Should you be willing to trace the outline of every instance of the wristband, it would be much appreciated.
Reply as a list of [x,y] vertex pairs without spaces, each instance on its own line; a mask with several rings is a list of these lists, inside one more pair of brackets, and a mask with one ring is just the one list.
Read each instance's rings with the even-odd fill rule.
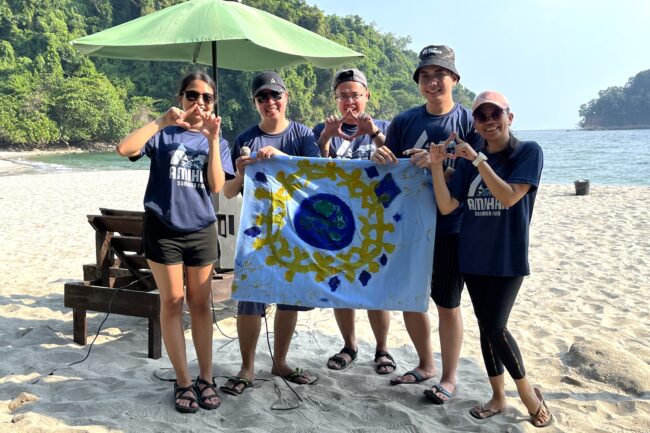
[[381,130],[380,129],[376,129],[378,130],[376,131],[370,135],[370,139],[373,140],[381,133]]
[[481,152],[478,152],[477,156],[472,162],[473,166],[478,167],[479,164],[484,161],[487,161],[488,157]]

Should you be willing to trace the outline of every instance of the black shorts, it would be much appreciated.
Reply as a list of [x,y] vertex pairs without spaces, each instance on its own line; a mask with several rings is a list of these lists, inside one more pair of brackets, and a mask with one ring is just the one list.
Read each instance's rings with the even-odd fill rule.
[[182,263],[187,266],[198,267],[214,263],[218,258],[218,246],[216,225],[214,223],[207,227],[198,231],[189,233],[181,232],[171,229],[162,223],[158,217],[151,211],[146,211],[144,216],[143,239],[144,250],[146,258],[160,264],[177,264]]
[[438,306],[445,308],[455,308],[460,306],[462,290],[464,283],[463,277],[459,269],[458,251],[459,247],[459,234],[436,235],[434,251],[433,269],[431,285],[431,297]]

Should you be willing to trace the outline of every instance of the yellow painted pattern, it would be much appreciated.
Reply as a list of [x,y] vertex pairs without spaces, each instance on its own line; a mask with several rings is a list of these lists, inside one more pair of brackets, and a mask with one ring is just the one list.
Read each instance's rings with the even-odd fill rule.
[[[384,241],[384,235],[395,230],[393,223],[384,223],[384,207],[375,195],[374,189],[378,181],[367,182],[363,178],[364,170],[360,169],[345,171],[333,162],[317,164],[307,160],[301,160],[295,173],[287,174],[281,171],[274,178],[282,185],[275,193],[261,188],[255,188],[254,197],[259,200],[267,200],[271,202],[267,213],[258,215],[255,222],[267,236],[257,237],[253,243],[253,249],[257,250],[268,247],[270,254],[265,261],[268,266],[279,266],[285,269],[285,279],[291,282],[297,273],[315,273],[315,282],[321,282],[338,273],[342,273],[349,282],[353,282],[359,270],[364,269],[372,273],[378,273],[380,266],[377,261],[383,252],[390,254],[394,251],[395,245]],[[362,241],[360,245],[350,246],[339,253],[304,250],[297,247],[290,248],[287,241],[282,237],[281,230],[284,225],[287,211],[287,202],[296,191],[303,190],[310,183],[309,179],[313,180],[326,179],[336,181],[338,186],[347,190],[350,197],[361,200],[361,207],[368,212],[364,215],[357,215]]]

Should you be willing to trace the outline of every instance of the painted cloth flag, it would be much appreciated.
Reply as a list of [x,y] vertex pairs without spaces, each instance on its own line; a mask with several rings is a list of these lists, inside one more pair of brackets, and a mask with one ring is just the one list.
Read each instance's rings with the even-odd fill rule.
[[380,166],[366,160],[355,160],[293,157],[276,157],[247,166],[244,185],[243,203],[237,240],[232,298],[237,300],[319,307],[355,308],[412,311],[426,311],[428,307],[436,220],[436,210],[430,173],[403,160],[395,165]]

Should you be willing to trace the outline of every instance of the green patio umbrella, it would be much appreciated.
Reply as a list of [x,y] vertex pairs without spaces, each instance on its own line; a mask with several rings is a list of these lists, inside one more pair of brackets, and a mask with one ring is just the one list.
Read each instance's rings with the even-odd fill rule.
[[190,0],[141,17],[106,30],[74,40],[70,43],[83,54],[125,59],[172,61],[183,61],[212,66],[215,79],[217,66],[222,68],[245,71],[266,70],[309,62],[318,67],[327,68],[358,59],[363,55],[271,14],[234,1],[212,0]]

